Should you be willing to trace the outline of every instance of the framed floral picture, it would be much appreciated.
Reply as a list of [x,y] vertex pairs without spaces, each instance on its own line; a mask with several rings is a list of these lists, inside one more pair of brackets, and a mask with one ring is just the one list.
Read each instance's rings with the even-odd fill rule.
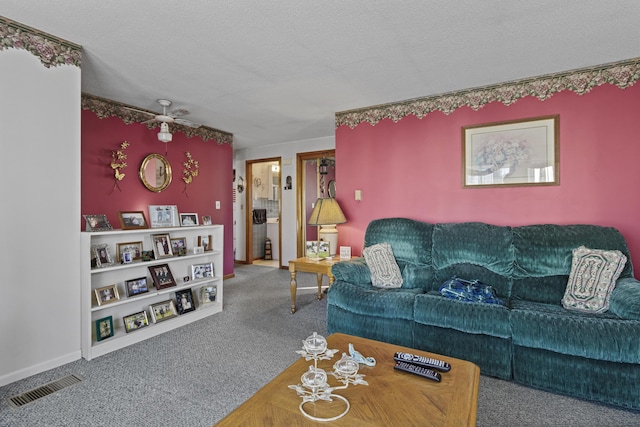
[[463,163],[463,184],[464,188],[479,187],[559,185],[559,115],[540,117],[462,127]]

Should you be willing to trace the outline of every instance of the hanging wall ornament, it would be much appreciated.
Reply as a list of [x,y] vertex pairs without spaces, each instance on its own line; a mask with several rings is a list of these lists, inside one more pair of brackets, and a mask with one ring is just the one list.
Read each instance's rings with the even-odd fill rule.
[[126,140],[120,144],[120,149],[116,151],[112,151],[112,159],[110,165],[114,172],[114,186],[110,194],[117,188],[121,191],[118,183],[124,179],[125,175],[122,171],[128,166],[126,162],[127,156],[123,151],[130,145]]
[[183,192],[188,198],[187,189],[187,185],[192,183],[194,177],[198,176],[198,170],[199,166],[198,161],[194,160],[190,152],[184,152],[187,159],[183,164],[184,167],[183,172],[183,181],[185,182],[185,186]]

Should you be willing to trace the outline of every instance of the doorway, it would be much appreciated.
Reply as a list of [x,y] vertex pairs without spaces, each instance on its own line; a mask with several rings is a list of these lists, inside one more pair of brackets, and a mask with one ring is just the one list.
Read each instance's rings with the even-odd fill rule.
[[[307,240],[317,240],[318,227],[314,226],[308,226],[307,223],[316,201],[320,197],[335,197],[335,150],[324,150],[315,152],[301,153],[297,155],[296,173],[297,177],[297,257],[303,257]],[[320,173],[321,166],[324,173]]]
[[254,264],[281,268],[281,227],[280,223],[281,211],[281,157],[246,161],[246,207],[246,253],[245,258],[248,264]]

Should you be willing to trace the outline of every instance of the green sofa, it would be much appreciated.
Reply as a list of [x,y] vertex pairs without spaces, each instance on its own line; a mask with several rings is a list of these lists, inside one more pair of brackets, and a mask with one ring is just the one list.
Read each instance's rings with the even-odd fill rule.
[[[515,227],[499,226],[482,223],[449,223],[431,224],[405,218],[387,218],[371,221],[365,233],[365,248],[378,243],[389,243],[403,278],[402,288],[385,289],[372,286],[370,270],[363,257],[337,263],[331,268],[336,280],[328,292],[327,329],[329,333],[341,332],[405,346],[472,361],[479,366],[483,374],[511,380],[540,389],[634,409],[640,409],[640,285],[634,278],[628,248],[622,234],[614,228],[591,225],[536,225]],[[581,246],[593,249],[617,250],[626,255],[627,261],[611,294],[609,310],[601,314],[588,314],[565,309],[561,303],[571,270],[573,249]],[[437,289],[451,276],[478,280],[493,287],[506,306],[458,301],[441,296]]]

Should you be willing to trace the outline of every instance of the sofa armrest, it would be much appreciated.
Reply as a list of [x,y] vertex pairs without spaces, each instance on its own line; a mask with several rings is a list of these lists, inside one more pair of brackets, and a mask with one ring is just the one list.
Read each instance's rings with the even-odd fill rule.
[[342,261],[333,265],[332,268],[332,273],[336,281],[343,281],[359,285],[372,283],[371,279],[370,270],[363,257],[359,257],[346,261]]
[[634,320],[640,320],[640,282],[633,278],[624,278],[618,280],[610,298],[610,306],[609,310],[616,315],[623,319]]

